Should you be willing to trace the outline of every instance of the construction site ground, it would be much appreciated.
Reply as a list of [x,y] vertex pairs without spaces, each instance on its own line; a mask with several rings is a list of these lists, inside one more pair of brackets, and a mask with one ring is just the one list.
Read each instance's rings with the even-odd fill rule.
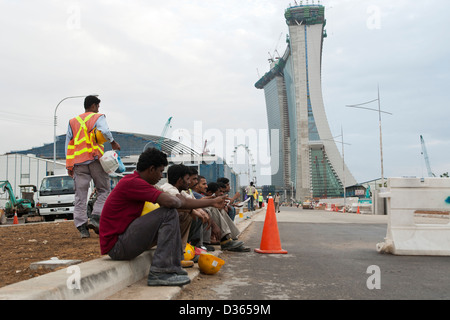
[[10,226],[0,226],[0,254],[1,258],[0,271],[0,287],[2,287],[38,276],[55,270],[44,268],[33,270],[29,267],[32,263],[51,259],[55,257],[61,260],[80,260],[84,262],[102,257],[101,256],[98,236],[91,230],[91,238],[81,239],[78,231],[75,227],[72,220],[49,223],[22,224]]
[[[13,225],[4,225],[0,226],[0,252],[1,258],[0,271],[0,288],[15,283],[26,280],[57,270],[53,269],[41,268],[33,271],[29,266],[33,263],[50,259],[55,257],[61,260],[79,260],[85,262],[103,257],[101,256],[99,245],[99,237],[91,230],[91,237],[86,239],[81,239],[78,231],[75,227],[73,221],[59,221],[51,223],[36,223]],[[434,223],[448,223],[448,215],[439,215],[440,217],[432,212],[420,212],[417,216],[417,223],[428,223],[430,219]]]

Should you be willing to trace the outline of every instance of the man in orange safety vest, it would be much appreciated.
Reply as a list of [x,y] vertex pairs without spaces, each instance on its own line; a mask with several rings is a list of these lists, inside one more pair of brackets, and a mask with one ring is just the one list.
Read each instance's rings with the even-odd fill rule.
[[[114,140],[106,122],[105,115],[98,113],[101,100],[94,96],[86,96],[84,103],[85,112],[70,120],[66,137],[66,167],[70,176],[74,178],[75,189],[74,224],[80,232],[82,238],[86,238],[90,237],[89,228],[93,229],[98,234],[100,215],[104,204],[110,192],[110,186],[109,175],[103,169],[99,160],[102,156],[104,152],[103,142],[109,141],[113,150],[120,150],[120,145]],[[88,221],[87,212],[87,198],[91,179],[93,180],[97,193],[97,199],[94,204],[91,218]],[[101,131],[101,136],[96,132]],[[103,136],[103,141],[98,138]]]

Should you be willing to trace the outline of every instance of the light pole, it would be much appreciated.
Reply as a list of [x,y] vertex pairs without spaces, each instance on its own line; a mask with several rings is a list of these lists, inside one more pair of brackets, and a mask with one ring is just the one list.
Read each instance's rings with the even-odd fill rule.
[[346,202],[346,191],[345,168],[345,163],[344,148],[344,144],[349,145],[351,145],[352,144],[344,143],[344,140],[343,129],[341,125],[341,134],[340,136],[332,137],[335,138],[341,137],[342,141],[337,141],[333,139],[323,139],[327,141],[332,141],[336,143],[341,143],[342,153],[342,159],[343,177],[343,188],[344,204],[344,208],[345,210]]
[[[378,98],[374,100],[367,102],[359,104],[353,105],[348,105],[345,107],[350,107],[364,109],[373,111],[377,111],[379,115],[379,121],[380,141],[380,148],[381,168],[381,174],[382,186],[384,189],[384,178],[383,159],[382,138],[382,132],[381,117],[381,113],[385,113],[391,115],[393,114],[385,111],[382,111],[380,105],[380,97],[379,86],[378,89]],[[374,101],[378,101],[378,109],[367,108],[365,107],[361,107],[361,105],[370,104],[368,103],[376,102]]]
[[[54,174],[56,166],[56,136],[57,118],[56,113],[59,106],[62,102],[68,99],[77,98],[83,98],[87,96],[85,95],[83,96],[73,96],[67,97],[61,100],[57,105],[54,112],[54,137],[53,156],[53,174]],[[99,95],[92,95],[97,97]]]

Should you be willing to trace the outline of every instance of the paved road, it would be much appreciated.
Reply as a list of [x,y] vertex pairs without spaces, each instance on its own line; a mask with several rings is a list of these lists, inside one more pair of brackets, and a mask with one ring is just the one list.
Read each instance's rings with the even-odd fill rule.
[[[184,290],[179,299],[242,300],[261,300],[324,299],[331,300],[346,299],[370,300],[415,299],[450,299],[450,257],[404,256],[396,256],[389,254],[379,254],[374,246],[385,238],[387,227],[387,216],[380,216],[347,214],[289,208],[283,208],[283,212],[276,214],[282,247],[289,252],[285,255],[246,253],[224,253],[221,257],[227,262],[217,275],[211,276],[202,275]],[[261,213],[242,236],[248,246],[259,249],[265,215]]]

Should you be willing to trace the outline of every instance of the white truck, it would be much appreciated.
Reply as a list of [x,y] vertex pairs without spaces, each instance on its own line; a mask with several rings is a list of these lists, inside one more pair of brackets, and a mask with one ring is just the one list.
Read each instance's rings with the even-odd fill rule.
[[[72,219],[75,201],[75,195],[74,182],[73,178],[66,174],[61,175],[56,175],[43,177],[38,193],[38,198],[36,206],[39,212],[39,215],[43,217],[47,221],[52,221],[56,218],[65,218]],[[116,174],[110,174],[111,185],[111,189],[113,189],[123,175]],[[91,185],[88,194],[87,202],[89,212],[89,199],[94,188],[93,182],[91,180]]]
[[57,175],[44,177],[38,192],[38,196],[37,207],[39,211],[39,215],[43,216],[46,221],[52,221],[58,217],[73,218],[73,213],[75,196],[74,181],[71,176],[67,175]]

